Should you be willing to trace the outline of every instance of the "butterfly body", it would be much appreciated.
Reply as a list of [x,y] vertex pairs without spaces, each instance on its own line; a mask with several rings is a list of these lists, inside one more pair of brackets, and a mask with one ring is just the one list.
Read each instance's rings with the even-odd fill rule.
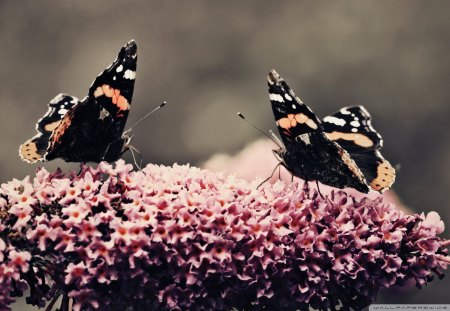
[[19,153],[23,160],[31,163],[39,161],[47,161],[60,158],[68,162],[89,162],[112,161],[117,160],[126,149],[130,138],[124,134],[124,129],[127,119],[133,94],[137,57],[137,48],[134,41],[130,41],[120,51],[116,60],[96,78],[89,90],[88,95],[81,101],[74,97],[64,94],[57,95],[50,103],[48,113],[38,121],[37,128],[38,134],[23,144],[19,149]]
[[367,193],[369,189],[365,182],[357,177],[357,175],[346,165],[340,159],[342,150],[332,142],[327,141],[326,137],[318,133],[308,134],[308,143],[299,143],[294,146],[280,149],[275,151],[281,160],[283,165],[294,175],[306,181],[319,181],[324,184],[332,185],[338,188],[344,188],[348,187],[357,189],[358,191]]
[[294,175],[307,181],[318,181],[324,184],[339,188],[353,188],[366,194],[370,190],[382,192],[391,186],[395,178],[395,172],[391,165],[384,159],[378,151],[382,145],[381,136],[371,127],[370,116],[364,108],[360,106],[342,108],[337,114],[327,117],[321,122],[310,108],[302,102],[276,72],[272,70],[268,77],[270,98],[275,118],[284,146],[274,151],[279,159],[281,164]]

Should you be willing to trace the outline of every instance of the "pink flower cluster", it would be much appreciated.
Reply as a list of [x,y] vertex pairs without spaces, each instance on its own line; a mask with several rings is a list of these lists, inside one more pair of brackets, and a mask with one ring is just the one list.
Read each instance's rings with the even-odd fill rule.
[[28,303],[43,306],[63,295],[61,310],[65,310],[71,298],[75,310],[229,310],[234,307],[240,310],[306,310],[310,307],[323,309],[343,305],[349,308],[360,309],[373,301],[379,288],[400,285],[412,279],[419,287],[429,282],[434,274],[441,276],[450,261],[445,241],[438,237],[444,226],[437,213],[407,216],[381,199],[357,199],[341,191],[332,192],[323,199],[313,189],[306,195],[302,184],[278,182],[256,189],[257,184],[186,166],[175,165],[171,167],[149,165],[141,171],[133,171],[132,166],[120,160],[114,165],[101,162],[97,168],[83,167],[80,174],[63,175],[60,171],[50,173],[41,168],[34,179],[14,180],[0,187],[0,310],[6,310],[11,301],[10,292],[17,294],[24,290],[24,283],[31,289]]
[[3,224],[0,224],[0,310],[9,310],[8,307],[14,300],[11,296],[14,292],[14,287],[23,289],[26,288],[26,284],[20,280],[20,275],[28,272],[29,268],[29,262],[31,258],[31,254],[26,251],[19,251],[14,247],[6,243],[1,236],[7,231]]

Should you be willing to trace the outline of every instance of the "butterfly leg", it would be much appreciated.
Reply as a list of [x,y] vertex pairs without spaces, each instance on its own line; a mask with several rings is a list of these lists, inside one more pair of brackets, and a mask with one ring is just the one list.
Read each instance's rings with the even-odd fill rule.
[[274,169],[271,174],[271,175],[258,185],[256,189],[260,189],[258,188],[260,187],[269,180],[271,179],[275,172],[277,168],[281,165],[282,165],[282,162],[279,162]]
[[[131,145],[128,145],[129,149],[132,155],[135,166],[141,171],[142,171],[142,167],[143,159],[142,153],[137,149]],[[137,163],[135,154],[133,153],[136,152],[139,156],[140,159],[139,164]]]
[[305,193],[307,199],[310,199],[309,195],[310,191],[309,186],[309,181],[306,179],[304,179],[304,183],[303,190]]
[[87,162],[81,162],[80,164],[80,168],[77,174],[77,176],[80,176],[85,166],[85,163]]
[[324,197],[320,191],[320,189],[317,179],[316,182],[318,192],[322,199],[324,199]]

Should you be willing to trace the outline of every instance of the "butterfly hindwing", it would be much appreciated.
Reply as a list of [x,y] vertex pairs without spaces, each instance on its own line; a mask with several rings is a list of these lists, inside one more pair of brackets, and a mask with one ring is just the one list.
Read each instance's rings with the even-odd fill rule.
[[381,135],[374,129],[371,123],[371,117],[367,110],[362,106],[343,107],[333,115],[325,117],[322,122],[327,137],[337,143],[348,152],[362,172],[367,183],[371,189],[379,192],[383,192],[391,187],[395,180],[395,170],[389,162],[385,160],[378,150],[382,148],[383,142]]
[[381,193],[391,188],[391,187],[395,180],[396,174],[395,170],[389,162],[390,161],[385,160],[379,151],[375,150],[372,150],[367,152],[361,153],[355,153],[351,154],[352,158],[363,173],[367,183],[373,191],[377,191]]
[[320,121],[307,105],[305,105],[294,93],[290,88],[278,74],[274,69],[268,75],[269,96],[278,129],[284,143],[288,145],[292,144],[301,137],[307,137],[307,133],[314,132],[322,128]]
[[361,152],[365,152],[373,150],[379,150],[383,144],[382,138],[372,126],[371,121],[371,116],[363,106],[354,106],[350,107],[344,107],[334,114],[326,117],[322,120],[324,130],[328,138],[338,143],[342,147],[350,153]]
[[64,94],[60,94],[50,101],[47,113],[40,119],[36,125],[36,129],[38,133],[36,136],[30,139],[20,146],[19,153],[22,159],[27,162],[32,163],[39,161],[45,160],[45,158],[49,144],[49,139],[53,132],[59,125],[61,121],[64,117],[73,107],[79,103],[79,100],[75,97]]

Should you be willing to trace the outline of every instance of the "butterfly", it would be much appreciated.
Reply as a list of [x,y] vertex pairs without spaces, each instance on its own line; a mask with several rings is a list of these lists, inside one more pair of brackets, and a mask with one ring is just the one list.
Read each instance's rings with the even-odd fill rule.
[[37,122],[36,129],[38,133],[19,147],[19,154],[23,160],[29,163],[34,163],[40,161],[49,161],[57,158],[61,158],[68,162],[87,162],[114,161],[118,159],[122,153],[128,149],[128,143],[132,138],[124,133],[124,128],[127,120],[133,93],[137,61],[137,45],[132,39],[120,51],[116,60],[97,77],[89,88],[88,95],[81,101],[75,97],[65,94],[60,94],[50,101],[47,113]]
[[274,152],[281,164],[294,175],[307,181],[317,181],[333,187],[342,188],[350,187],[367,194],[370,190],[377,191],[381,193],[390,188],[395,180],[395,170],[389,162],[385,160],[379,151],[383,144],[383,140],[371,125],[371,116],[363,106],[344,107],[337,112],[320,120],[311,109],[300,100],[276,71],[272,70],[268,75],[269,96],[277,126],[284,146]]

